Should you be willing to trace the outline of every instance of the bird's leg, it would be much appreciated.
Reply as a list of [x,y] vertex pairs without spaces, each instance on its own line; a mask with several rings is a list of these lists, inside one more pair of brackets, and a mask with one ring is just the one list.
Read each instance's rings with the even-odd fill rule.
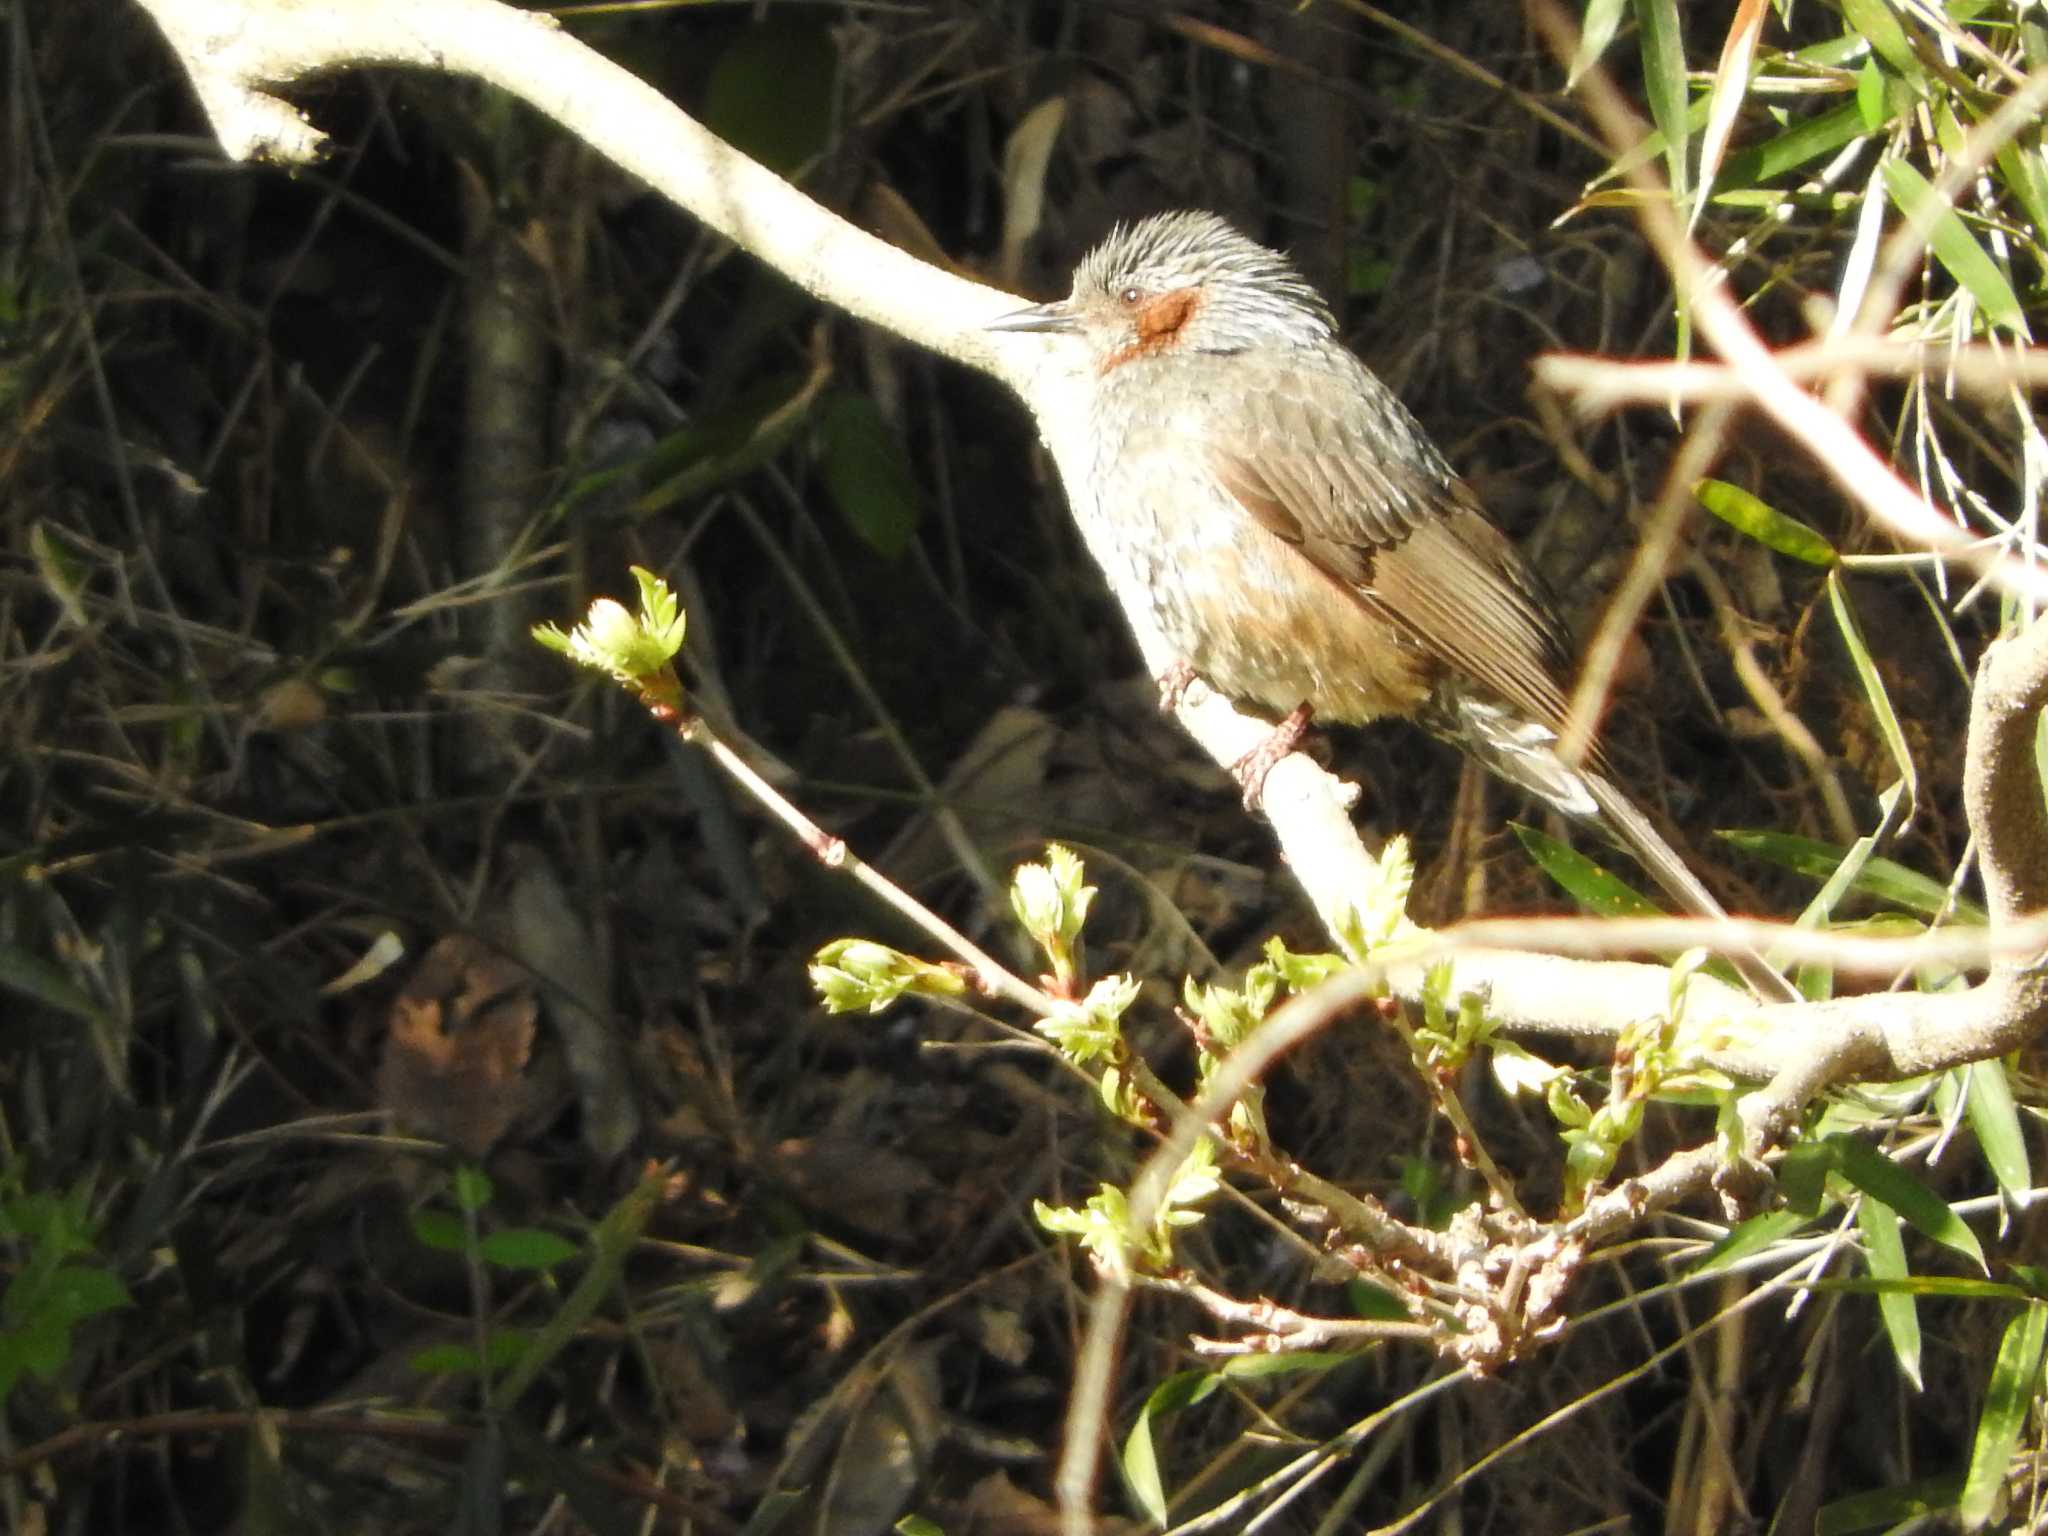
[[1178,708],[1188,687],[1198,679],[1199,675],[1187,660],[1176,660],[1156,679],[1162,711],[1170,712]]
[[1234,763],[1230,771],[1243,790],[1243,803],[1247,811],[1256,811],[1262,803],[1265,781],[1272,768],[1299,745],[1313,717],[1313,706],[1305,700],[1277,724],[1266,738]]

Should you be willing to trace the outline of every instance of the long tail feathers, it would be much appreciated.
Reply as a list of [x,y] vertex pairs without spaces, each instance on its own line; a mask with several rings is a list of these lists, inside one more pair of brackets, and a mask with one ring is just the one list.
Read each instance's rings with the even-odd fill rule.
[[[1597,772],[1583,771],[1579,776],[1607,825],[1674,902],[1695,916],[1724,919],[1726,912],[1631,800],[1618,787]],[[1756,952],[1745,947],[1729,949],[1726,957],[1764,1002],[1798,1002],[1801,995]]]
[[[1640,862],[1675,903],[1695,916],[1720,919],[1728,915],[1629,797],[1595,766],[1568,767],[1556,754],[1556,732],[1476,695],[1456,691],[1439,700],[1424,722],[1503,778],[1533,792],[1562,813],[1606,831]],[[1798,992],[1752,949],[1730,947],[1727,958],[1764,1002],[1801,1001]]]

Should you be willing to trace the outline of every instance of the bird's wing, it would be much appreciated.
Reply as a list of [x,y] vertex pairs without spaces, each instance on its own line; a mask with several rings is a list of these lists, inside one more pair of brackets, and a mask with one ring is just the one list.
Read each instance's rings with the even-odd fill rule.
[[1530,567],[1433,451],[1401,404],[1359,365],[1356,372],[1276,373],[1241,417],[1246,430],[1212,436],[1207,447],[1220,482],[1260,525],[1294,547],[1346,592],[1401,629],[1463,681],[1535,724],[1562,731],[1570,662],[1566,638]]

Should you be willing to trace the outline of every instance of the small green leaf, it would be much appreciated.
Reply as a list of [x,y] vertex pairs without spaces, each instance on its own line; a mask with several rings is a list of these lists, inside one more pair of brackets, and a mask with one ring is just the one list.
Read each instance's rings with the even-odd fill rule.
[[579,1247],[554,1233],[540,1229],[519,1227],[496,1231],[483,1238],[480,1248],[483,1259],[494,1265],[509,1270],[541,1270],[572,1259],[580,1252]]
[[46,522],[36,519],[29,526],[29,549],[45,588],[57,602],[69,621],[80,628],[90,628],[90,618],[83,601],[90,575],[90,566],[74,552],[67,540]]
[[2048,1341],[2048,1304],[2032,1303],[2007,1325],[1994,1366],[1975,1436],[1959,1508],[1965,1530],[1982,1529],[1997,1512],[2031,1402],[2040,1390],[2043,1347]]
[[904,1516],[896,1522],[894,1529],[898,1536],[944,1536],[944,1528],[921,1515],[911,1514]]
[[133,1301],[119,1277],[108,1269],[65,1264],[48,1274],[36,1289],[37,1313],[67,1324],[74,1324],[104,1312],[131,1306]]
[[1695,495],[1703,507],[1725,522],[1774,551],[1819,567],[1831,567],[1839,557],[1830,543],[1815,529],[1777,510],[1744,489],[1720,480],[1702,479],[1695,487]]
[[473,1373],[477,1365],[477,1356],[471,1348],[462,1344],[447,1343],[427,1347],[417,1351],[407,1357],[407,1364],[417,1375],[442,1376]]
[[415,1238],[424,1246],[442,1251],[461,1252],[467,1248],[467,1232],[460,1217],[448,1211],[436,1209],[421,1209],[410,1213],[410,1224]]

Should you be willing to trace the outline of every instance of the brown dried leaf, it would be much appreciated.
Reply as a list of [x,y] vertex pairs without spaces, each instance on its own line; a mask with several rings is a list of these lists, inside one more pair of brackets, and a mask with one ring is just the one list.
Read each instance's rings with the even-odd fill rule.
[[471,1157],[480,1158],[502,1136],[522,1107],[522,1076],[532,1046],[537,1010],[534,981],[528,971],[467,935],[449,935],[428,951],[392,1006],[377,1086],[381,1105],[406,1127],[449,1143]]

